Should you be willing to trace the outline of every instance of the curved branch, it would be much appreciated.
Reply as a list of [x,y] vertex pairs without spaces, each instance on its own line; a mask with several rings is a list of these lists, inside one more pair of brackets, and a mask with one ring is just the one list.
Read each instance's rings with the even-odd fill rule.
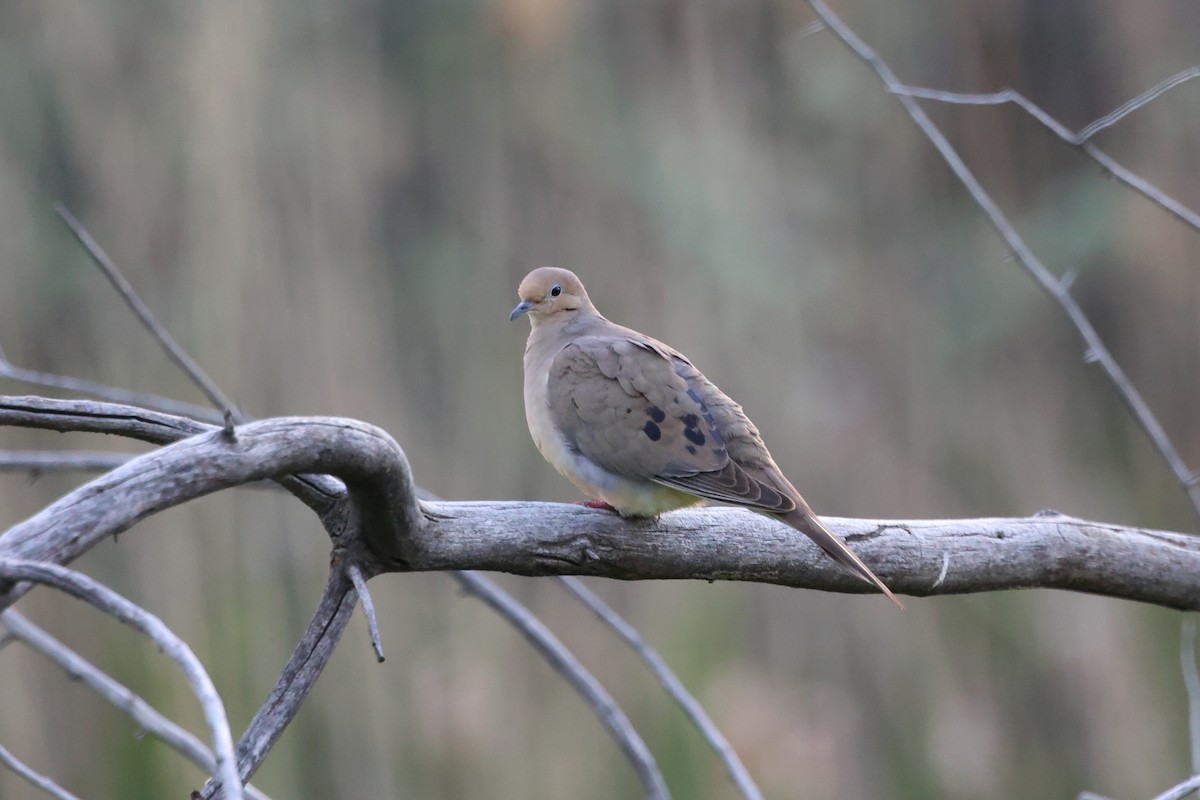
[[[158,738],[208,774],[215,773],[216,762],[212,751],[191,733],[160,713],[139,696],[85,659],[56,638],[14,609],[9,609],[0,614],[0,621],[14,640],[19,641],[43,655],[58,666],[74,681],[81,681],[111,705],[129,716],[142,731]],[[245,785],[245,794],[252,800],[269,800],[267,796],[250,785]]]
[[[202,433],[222,430],[221,426],[139,406],[97,400],[49,398],[38,396],[0,396],[0,427],[5,425],[63,432],[82,432],[115,435],[159,445],[169,444]],[[327,527],[332,527],[329,516],[337,513],[345,494],[345,485],[328,475],[309,474],[279,478],[278,483],[315,511]]]
[[763,795],[737,754],[695,697],[690,693],[657,652],[645,643],[636,628],[620,616],[576,577],[564,576],[559,579],[565,588],[617,634],[653,672],[666,692],[680,707],[720,759],[739,794],[747,800],[763,800]]
[[77,796],[65,790],[49,778],[38,773],[15,757],[4,747],[0,745],[0,763],[8,768],[34,786],[40,789],[58,800],[80,800]]
[[[239,426],[237,443],[224,439],[217,428],[140,456],[74,491],[0,537],[0,555],[66,563],[106,536],[124,531],[141,518],[194,497],[239,484],[299,472],[335,473],[350,489],[355,532],[360,522],[374,552],[386,560],[378,571],[493,570],[525,575],[576,574],[628,579],[674,578],[744,580],[844,592],[868,590],[787,526],[744,510],[712,508],[677,511],[655,520],[625,520],[610,513],[561,504],[502,502],[417,504],[407,459],[387,433],[365,423],[337,418],[277,418]],[[1041,587],[1086,592],[1200,611],[1200,537],[1090,522],[1053,514],[1034,518],[921,521],[827,520],[896,591],[918,596]],[[45,415],[63,421],[62,409],[47,401],[39,414],[28,409],[28,398],[0,398],[0,425],[19,415],[46,427]],[[99,418],[116,431],[114,416],[70,418],[70,423],[95,423]],[[122,425],[142,428],[144,420],[123,418]],[[15,595],[0,596],[0,608]]]
[[655,800],[666,800],[669,796],[664,780],[655,760],[628,718],[601,684],[535,615],[490,581],[470,571],[458,571],[453,574],[454,579],[467,591],[489,606],[520,631],[530,644],[582,697],[595,712],[605,727],[618,744],[636,771],[646,797]]
[[149,637],[160,650],[177,664],[189,682],[200,704],[211,731],[216,764],[215,776],[220,778],[232,800],[240,800],[244,796],[241,782],[238,778],[231,734],[222,701],[206,671],[189,647],[158,618],[110,589],[77,572],[56,565],[16,559],[0,558],[0,579],[30,581],[51,586],[75,597],[112,616]]
[[[377,557],[402,564],[407,536],[424,525],[424,517],[415,498],[410,469],[402,450],[383,430],[354,420],[315,417],[266,419],[239,427],[237,441],[231,441],[215,428],[138,457],[75,490],[0,536],[0,556],[67,563],[107,536],[123,532],[143,518],[192,499],[233,486],[300,473],[316,472],[336,474],[346,485],[368,546]],[[20,592],[10,591],[0,597],[0,609],[10,604]],[[5,405],[0,407],[0,423],[4,422]]]

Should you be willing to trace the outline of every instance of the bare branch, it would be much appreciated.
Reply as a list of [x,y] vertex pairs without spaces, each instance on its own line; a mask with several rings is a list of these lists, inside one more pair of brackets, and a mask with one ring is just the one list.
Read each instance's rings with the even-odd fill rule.
[[[349,489],[354,514],[373,553],[380,558],[402,563],[408,530],[424,525],[424,517],[412,493],[411,471],[402,449],[382,430],[358,421],[330,418],[292,418],[249,423],[241,428],[236,442],[214,433],[203,433],[143,455],[77,489],[0,536],[0,555],[67,563],[105,537],[124,531],[142,518],[191,499],[247,482],[309,472],[336,473]],[[89,403],[100,408],[99,416],[80,415],[84,423],[114,424],[108,405],[74,400],[69,406],[79,412]],[[30,414],[24,398],[13,404],[0,397],[0,424],[6,421],[6,411],[15,405],[14,417],[24,419]],[[8,605],[20,594],[18,590],[0,598],[0,605]],[[127,420],[123,423],[140,429],[144,420]],[[118,493],[122,502],[110,501]]]
[[668,798],[669,794],[662,776],[653,757],[625,714],[599,682],[535,615],[490,581],[470,571],[457,571],[452,576],[466,591],[483,601],[519,630],[526,639],[583,698],[595,710],[601,721],[634,767],[647,798]]
[[[192,734],[164,716],[125,686],[89,662],[63,643],[14,609],[8,609],[0,615],[0,620],[14,640],[19,641],[45,656],[59,667],[73,680],[80,681],[113,706],[130,717],[142,731],[158,738],[208,774],[215,772],[216,762],[211,750]],[[253,787],[246,785],[246,795],[253,800],[270,800],[267,796]]]
[[[625,520],[612,513],[563,504],[503,502],[428,503],[431,520],[412,545],[419,555],[408,564],[408,569],[441,570],[473,568],[527,575],[574,574],[633,580],[658,579],[743,580],[860,594],[871,589],[822,555],[819,549],[786,525],[741,509],[705,508],[677,510],[654,520]],[[1185,610],[1200,610],[1200,537],[1084,521],[1063,516],[1040,516],[1031,518],[909,521],[882,521],[823,517],[829,528],[849,541],[864,560],[899,593],[927,596],[1027,588],[1056,588],[1143,601]]]
[[[1196,512],[1200,516],[1200,486],[1192,481],[1192,472],[1184,462],[1155,416],[1138,391],[1128,379],[1076,302],[1060,281],[1036,257],[952,146],[912,96],[899,92],[894,95],[918,127],[931,142],[1022,266],[1066,313],[1084,341],[1086,350],[1102,367],[1123,401],[1135,417],[1186,492]],[[890,91],[903,87],[889,66],[830,10],[823,0],[805,0],[815,13],[844,44],[876,73]]]
[[107,471],[122,465],[135,456],[134,454],[97,451],[0,451],[0,472],[27,472],[35,476],[49,472],[70,471]]
[[381,663],[385,661],[377,619],[372,600],[364,578],[358,566],[352,562],[344,566],[347,573],[362,605],[364,614],[368,625],[369,636],[378,662]]
[[668,694],[682,709],[720,759],[739,793],[748,800],[762,800],[761,792],[727,740],[701,706],[653,648],[645,643],[636,629],[576,578],[567,576],[559,579],[569,592],[595,613],[598,618],[612,629],[652,670]]
[[1194,617],[1186,617],[1181,626],[1180,649],[1181,667],[1188,699],[1189,719],[1189,731],[1191,750],[1191,764],[1193,774],[1200,774],[1200,672],[1197,667],[1196,654],[1196,625]]
[[[529,575],[576,574],[632,579],[676,578],[746,580],[836,591],[860,592],[870,589],[821,555],[818,549],[785,525],[743,510],[714,508],[677,511],[655,520],[626,520],[609,513],[569,505],[534,503],[429,503],[420,508],[411,493],[411,472],[401,450],[385,433],[365,423],[333,418],[278,418],[242,425],[235,444],[210,431],[143,455],[79,488],[0,537],[0,555],[66,563],[108,535],[121,532],[143,517],[197,496],[247,482],[299,472],[332,472],[344,480],[355,500],[349,520],[373,538],[372,552],[388,554],[386,571],[483,569]],[[1037,587],[1067,589],[1149,602],[1180,609],[1200,610],[1200,538],[1049,515],[1032,518],[932,521],[827,520],[897,591],[920,596]],[[16,418],[42,425],[23,398],[0,398],[0,425],[13,404]],[[80,415],[71,422],[113,424],[114,417]],[[83,401],[59,401],[77,413]],[[62,419],[48,404],[45,415]]]
[[[220,431],[221,427],[190,418],[133,406],[100,401],[76,399],[56,399],[34,396],[0,396],[0,426],[12,426],[68,432],[85,432],[111,434],[156,444],[168,444],[197,434]],[[344,484],[331,476],[314,474],[277,478],[282,486],[315,511],[329,529],[329,515],[340,512],[346,494]]]
[[231,431],[233,422],[240,421],[240,413],[215,383],[156,319],[149,308],[136,293],[132,286],[104,251],[66,207],[56,203],[55,210],[125,302],[160,344],[170,359],[192,379],[214,406],[221,410],[226,420],[226,433]]
[[53,780],[34,771],[15,757],[4,747],[0,745],[0,762],[34,786],[59,800],[79,800],[76,796],[57,785]]
[[28,385],[74,392],[112,402],[143,407],[167,413],[210,422],[220,422],[221,416],[209,408],[148,393],[131,391],[69,376],[58,375],[14,366],[0,347],[0,379],[7,379]]
[[80,573],[52,564],[9,558],[0,558],[0,578],[11,581],[19,580],[49,585],[75,597],[112,616],[150,638],[160,650],[178,665],[190,684],[199,701],[211,731],[216,762],[216,773],[226,788],[231,800],[240,800],[243,796],[242,785],[238,778],[232,738],[222,701],[205,670],[188,646],[155,616],[110,589]]
[[1082,128],[1077,135],[1078,142],[1087,141],[1100,131],[1115,124],[1131,113],[1143,107],[1171,89],[1195,78],[1200,78],[1200,66],[1194,66],[1173,75],[1114,110]]
[[1008,103],[1017,105],[1064,142],[1079,149],[1099,164],[1117,180],[1141,194],[1164,209],[1195,230],[1200,231],[1200,215],[1122,165],[1090,142],[1084,131],[1073,133],[1038,106],[1015,90],[1007,89],[995,93],[985,94],[959,93],[893,84],[886,88],[895,95],[920,98],[946,103],[969,105],[998,105]]
[[1190,794],[1200,789],[1200,775],[1192,777],[1157,796],[1152,800],[1182,800]]
[[[355,592],[344,570],[335,566],[330,572],[321,601],[303,636],[293,652],[270,694],[238,741],[237,750],[237,769],[243,780],[248,780],[257,770],[283,731],[295,716],[331,657],[352,615],[355,604]],[[224,797],[223,787],[210,780],[200,792],[205,800]]]

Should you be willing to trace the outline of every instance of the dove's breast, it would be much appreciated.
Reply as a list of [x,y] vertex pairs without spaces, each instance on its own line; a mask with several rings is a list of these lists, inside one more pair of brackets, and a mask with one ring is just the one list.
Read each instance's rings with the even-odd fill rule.
[[534,369],[527,369],[524,390],[524,399],[527,423],[535,445],[549,463],[588,497],[605,501],[624,516],[653,517],[665,512],[703,502],[700,498],[650,481],[633,480],[612,472],[591,461],[587,456],[569,445],[553,423],[553,418],[549,411],[547,385],[550,370],[533,365]]

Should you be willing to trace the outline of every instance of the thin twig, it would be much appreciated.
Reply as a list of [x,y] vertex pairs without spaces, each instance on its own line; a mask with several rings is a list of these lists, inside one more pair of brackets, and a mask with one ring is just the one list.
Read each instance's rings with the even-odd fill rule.
[[1181,626],[1180,649],[1181,667],[1188,700],[1192,774],[1200,774],[1200,672],[1197,667],[1196,654],[1196,625],[1194,617],[1186,616]]
[[221,415],[210,408],[149,393],[131,391],[87,380],[29,369],[15,366],[0,347],[0,379],[8,379],[29,385],[80,393],[89,396],[113,402],[144,407],[167,413],[218,424],[222,421]]
[[64,221],[95,263],[131,309],[160,344],[169,357],[201,390],[205,395],[222,413],[225,419],[225,431],[227,435],[232,435],[233,423],[241,423],[241,414],[215,383],[158,321],[114,263],[83,226],[63,204],[56,204],[55,211]]
[[[80,681],[110,704],[130,717],[142,731],[158,738],[208,774],[215,772],[216,761],[211,750],[192,734],[160,713],[139,696],[85,659],[66,645],[14,609],[9,609],[0,614],[0,619],[9,635],[47,658],[60,668],[73,680]],[[270,800],[265,794],[251,786],[246,785],[246,795],[253,800]]]
[[51,779],[36,772],[15,757],[4,747],[0,745],[0,762],[34,786],[59,800],[79,800],[76,796],[62,788]]
[[36,476],[43,473],[62,471],[106,471],[120,466],[135,456],[127,453],[115,453],[96,451],[0,451],[0,472],[29,472]]
[[798,41],[825,30],[825,24],[819,20],[814,20],[798,30],[793,36],[794,41]]
[[354,587],[362,606],[367,623],[370,640],[379,664],[385,661],[377,618],[369,590],[359,567],[353,563],[346,563],[345,569]]
[[1085,129],[1077,133],[1071,131],[1019,92],[1008,88],[999,92],[979,94],[953,92],[896,84],[887,85],[889,91],[898,96],[911,97],[962,105],[998,105],[1008,103],[1017,105],[1064,142],[1077,148],[1099,164],[1116,179],[1158,205],[1195,230],[1200,232],[1200,215],[1143,178],[1129,170],[1089,141]]
[[221,780],[231,800],[240,800],[244,795],[238,775],[232,737],[223,704],[205,669],[188,646],[157,617],[105,586],[80,573],[49,563],[5,558],[0,560],[0,578],[10,581],[27,581],[51,586],[73,596],[114,617],[150,638],[160,650],[178,665],[188,680],[201,706],[211,731],[216,762],[215,776]]
[[596,712],[602,723],[633,765],[647,798],[668,798],[669,794],[661,773],[652,755],[628,718],[600,683],[536,616],[493,583],[482,576],[470,571],[458,571],[451,575],[469,593],[483,601],[517,629],[543,657],[584,699]]
[[1085,360],[1099,363],[1122,399],[1151,440],[1187,494],[1196,512],[1200,516],[1200,480],[1186,465],[1148,405],[1117,363],[1079,306],[1061,282],[1036,257],[949,142],[912,96],[893,90],[904,87],[889,66],[829,9],[824,0],[805,0],[808,4],[843,44],[874,71],[902,105],[914,122],[935,147],[1021,265],[1066,313],[1085,342]]
[[1200,775],[1196,775],[1158,795],[1152,800],[1182,800],[1192,793],[1200,789]]
[[655,650],[646,644],[636,629],[619,615],[576,577],[562,575],[559,579],[569,592],[592,611],[598,618],[612,629],[648,666],[658,679],[667,693],[681,708],[721,760],[730,778],[741,795],[749,800],[762,800],[762,794],[736,753],[697,700],[674,674]]
[[1194,66],[1173,75],[1114,110],[1082,128],[1076,137],[1081,142],[1086,141],[1100,131],[1115,124],[1134,111],[1146,105],[1171,89],[1195,78],[1200,78],[1200,66]]

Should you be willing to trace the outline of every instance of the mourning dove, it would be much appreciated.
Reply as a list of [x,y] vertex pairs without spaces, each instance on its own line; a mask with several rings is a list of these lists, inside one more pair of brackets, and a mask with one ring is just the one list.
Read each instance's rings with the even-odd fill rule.
[[577,276],[565,269],[544,266],[528,274],[518,288],[520,301],[510,314],[510,321],[527,314],[532,327],[524,352],[524,399],[528,426],[536,446],[549,463],[585,494],[627,517],[651,517],[710,499],[740,506],[777,518],[809,537],[833,559],[901,605],[889,589],[840,538],[828,530],[776,465],[756,428],[738,405],[707,379],[685,356],[651,337],[613,323],[598,313]]

